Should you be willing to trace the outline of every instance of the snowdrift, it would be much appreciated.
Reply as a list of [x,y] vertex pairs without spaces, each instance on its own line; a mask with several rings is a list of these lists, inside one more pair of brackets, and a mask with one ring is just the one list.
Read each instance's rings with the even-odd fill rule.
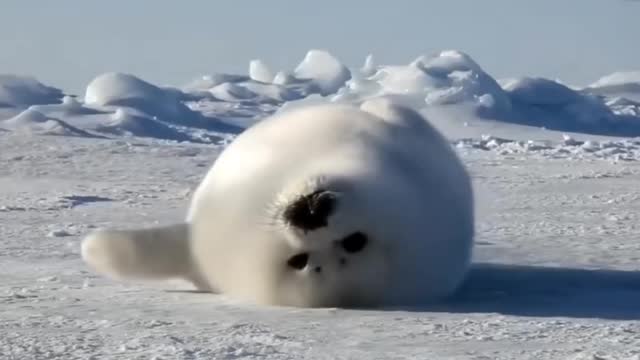
[[506,83],[504,87],[511,99],[514,112],[501,115],[503,120],[545,127],[551,129],[613,135],[640,134],[640,123],[626,116],[616,114],[601,97],[585,92],[573,90],[566,86],[551,80],[539,78],[520,78]]
[[95,135],[70,125],[65,122],[58,119],[48,117],[39,111],[31,109],[27,109],[14,117],[4,121],[0,121],[0,125],[7,130],[20,131],[34,134],[49,135],[71,136],[96,137]]
[[[179,88],[158,86],[130,74],[114,72],[99,75],[88,84],[83,99],[65,96],[61,90],[44,85],[31,78],[0,74],[0,128],[11,130],[16,123],[28,122],[27,128],[41,128],[43,121],[35,121],[38,113],[50,120],[55,119],[65,128],[102,136],[134,136],[180,141],[208,141],[202,139],[219,139],[234,135],[271,113],[313,103],[334,102],[359,103],[369,98],[383,96],[423,111],[438,109],[439,120],[462,126],[460,112],[467,112],[462,117],[571,132],[632,137],[640,135],[640,71],[613,73],[582,89],[571,87],[554,80],[532,77],[497,80],[487,73],[466,53],[453,49],[429,55],[423,55],[406,64],[378,65],[370,54],[360,68],[350,69],[325,50],[311,49],[293,70],[273,69],[259,59],[250,60],[247,74],[231,74],[217,73],[201,76]],[[34,111],[27,114],[20,113],[27,109]]]
[[22,108],[38,104],[54,104],[60,102],[64,95],[60,89],[44,85],[33,78],[15,75],[5,74],[0,74],[0,108],[12,107],[15,108]]
[[612,97],[622,97],[636,102],[640,102],[640,71],[632,71],[630,72],[616,72],[601,78],[586,88],[585,90],[591,93]]
[[116,109],[120,107],[125,107],[133,109],[149,117],[158,118],[165,122],[180,126],[203,128],[208,128],[210,124],[197,113],[191,110],[180,101],[180,93],[170,89],[164,89],[151,84],[130,74],[116,73],[105,73],[92,80],[87,87],[84,100],[87,105],[110,109]]

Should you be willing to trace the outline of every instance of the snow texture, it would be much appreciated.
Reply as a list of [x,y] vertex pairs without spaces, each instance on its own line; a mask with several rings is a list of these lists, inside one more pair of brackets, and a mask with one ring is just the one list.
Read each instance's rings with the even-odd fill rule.
[[[83,99],[66,96],[61,90],[44,85],[31,78],[6,75],[0,77],[0,129],[11,130],[2,120],[15,117],[28,108],[93,136],[122,137],[149,137],[172,141],[213,142],[226,141],[227,134],[235,135],[262,118],[282,108],[291,108],[308,102],[362,102],[369,98],[383,96],[422,110],[451,107],[467,109],[464,116],[564,131],[616,136],[640,136],[640,84],[637,72],[618,72],[602,78],[582,89],[565,85],[556,80],[533,77],[496,80],[487,73],[467,54],[453,49],[419,57],[405,65],[378,65],[370,53],[361,68],[350,70],[328,51],[311,49],[295,69],[273,72],[260,59],[250,60],[248,75],[216,73],[199,77],[180,88],[157,86],[130,74],[116,73],[101,74],[89,83]],[[125,109],[129,120],[124,121],[114,113],[120,109]],[[132,124],[143,122],[149,126]]]
[[632,71],[628,72],[617,72],[603,77],[587,87],[587,90],[594,93],[611,96],[620,96],[629,98],[631,100],[640,101],[640,71]]
[[251,79],[258,82],[269,83],[273,82],[274,78],[274,75],[265,63],[258,59],[251,61],[249,67],[249,74]]
[[[640,255],[638,213],[640,170],[640,102],[637,72],[615,73],[583,89],[534,76],[495,80],[464,52],[444,51],[403,64],[386,65],[367,60],[365,66],[349,70],[327,52],[304,63],[303,72],[278,69],[270,83],[241,74],[202,75],[179,89],[154,85],[129,74],[102,74],[89,84],[85,97],[76,98],[28,77],[0,75],[0,284],[0,359],[238,359],[321,359],[640,359]],[[197,293],[184,283],[115,282],[92,273],[80,259],[79,240],[92,229],[104,227],[129,228],[181,220],[193,190],[216,157],[238,133],[272,113],[315,102],[359,102],[382,95],[416,107],[445,134],[472,173],[477,199],[477,235],[473,269],[459,294],[448,303],[425,308],[362,309],[298,309],[249,306],[222,296]]]
[[21,108],[37,104],[46,104],[59,103],[63,96],[62,90],[44,85],[32,77],[28,77],[6,74],[0,74],[0,107],[14,107]]
[[348,68],[332,55],[326,51],[322,50],[310,50],[306,55],[302,62],[298,65],[294,72],[295,76],[300,79],[311,79],[319,87],[320,93],[324,96],[334,93],[343,86],[345,82],[351,78],[351,74]]

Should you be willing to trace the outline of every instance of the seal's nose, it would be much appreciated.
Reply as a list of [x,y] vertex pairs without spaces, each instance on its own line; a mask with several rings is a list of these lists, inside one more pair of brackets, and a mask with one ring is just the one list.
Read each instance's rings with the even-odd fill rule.
[[287,222],[293,226],[303,230],[308,231],[327,226],[327,220],[334,210],[337,200],[334,193],[324,190],[319,190],[310,194],[302,196],[289,205],[284,212],[284,217]]

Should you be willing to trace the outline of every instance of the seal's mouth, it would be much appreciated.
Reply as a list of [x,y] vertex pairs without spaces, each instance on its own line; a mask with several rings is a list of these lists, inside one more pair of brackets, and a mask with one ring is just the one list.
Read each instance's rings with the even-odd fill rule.
[[301,196],[287,206],[283,214],[284,219],[288,224],[305,232],[328,226],[328,218],[335,210],[337,203],[337,197],[335,193],[327,190],[317,190],[309,194]]

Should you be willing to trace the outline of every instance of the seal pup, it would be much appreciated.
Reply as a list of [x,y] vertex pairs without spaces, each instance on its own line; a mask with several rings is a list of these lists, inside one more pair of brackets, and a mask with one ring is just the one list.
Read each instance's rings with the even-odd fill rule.
[[466,169],[447,140],[417,112],[379,97],[359,106],[334,104],[306,106],[275,114],[251,127],[237,137],[218,157],[194,193],[186,219],[183,223],[132,230],[97,230],[82,241],[82,258],[96,271],[116,279],[186,279],[202,290],[221,293],[240,300],[257,304],[305,307],[346,307],[420,305],[442,300],[457,290],[467,273],[473,249],[474,222],[472,185]]

